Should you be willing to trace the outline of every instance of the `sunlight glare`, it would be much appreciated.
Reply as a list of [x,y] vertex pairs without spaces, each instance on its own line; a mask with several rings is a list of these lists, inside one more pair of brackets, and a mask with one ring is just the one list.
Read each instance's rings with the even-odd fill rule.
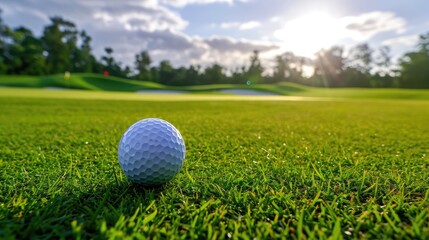
[[274,37],[280,40],[283,47],[286,51],[291,51],[298,55],[309,57],[313,57],[314,53],[321,49],[334,45],[343,35],[339,21],[326,13],[320,12],[312,12],[300,17],[292,20],[285,23],[284,27],[274,32]]

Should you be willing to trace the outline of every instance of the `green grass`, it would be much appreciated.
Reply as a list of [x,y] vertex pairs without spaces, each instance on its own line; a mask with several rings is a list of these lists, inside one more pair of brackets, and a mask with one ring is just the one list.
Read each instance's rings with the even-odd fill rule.
[[[176,90],[194,94],[229,95],[231,94],[220,94],[218,90],[233,89],[242,89],[259,91],[277,94],[281,96],[306,97],[349,99],[401,99],[424,100],[429,100],[429,90],[391,89],[370,89],[348,88],[331,89],[327,88],[313,88],[291,83],[267,84],[257,84],[249,86],[236,84],[221,84],[179,87],[167,86],[151,82],[138,81],[113,77],[105,77],[101,75],[93,74],[72,74],[71,79],[65,80],[63,75],[59,74],[57,75],[37,77],[31,76],[0,76],[0,86],[12,87],[37,88],[45,88],[52,87],[99,91],[135,92],[141,90]],[[131,96],[125,94],[122,96]],[[120,94],[114,95],[119,96]]]
[[135,91],[145,89],[162,89],[166,87],[156,83],[123,79],[115,77],[106,77],[96,74],[88,74],[72,74],[70,78],[66,80],[62,74],[47,76],[35,77],[37,76],[10,76],[6,75],[0,76],[0,85],[4,86],[19,87],[34,87],[38,88],[45,87],[54,87],[80,89],[102,91]]
[[35,76],[12,76],[6,75],[0,76],[0,86],[19,87],[45,88],[49,87],[66,88],[87,90],[104,91],[111,91],[134,92],[140,90],[172,90],[185,91],[191,93],[214,93],[224,89],[248,89],[282,95],[289,95],[296,92],[304,91],[307,88],[295,84],[287,83],[276,85],[272,85],[262,84],[249,86],[237,84],[219,84],[195,86],[178,87],[172,86],[167,86],[156,83],[117,78],[118,77],[107,77],[96,74],[79,73],[77,74],[72,74],[70,78],[66,80],[62,74],[47,76],[43,76],[39,77]]
[[[157,101],[165,97],[134,99],[135,94],[127,94],[107,93],[105,98],[79,99],[86,94],[81,91],[53,91],[13,89],[0,90],[0,201],[0,238],[69,238],[121,239],[125,236],[164,239],[224,239],[317,238],[402,239],[406,238],[429,239],[429,101],[400,100],[290,101],[252,101],[248,98],[230,100],[227,95],[222,101],[197,95],[190,101]],[[174,179],[161,188],[144,188],[131,184],[121,171],[117,159],[117,146],[122,133],[135,121],[148,117],[158,117],[168,120],[180,130],[186,142],[187,154],[184,167]],[[108,95],[119,100],[106,100]],[[78,96],[60,98],[69,94]]]

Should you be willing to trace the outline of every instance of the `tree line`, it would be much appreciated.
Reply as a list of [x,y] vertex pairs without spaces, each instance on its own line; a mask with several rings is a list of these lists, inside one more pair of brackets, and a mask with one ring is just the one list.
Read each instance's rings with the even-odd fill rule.
[[[50,24],[44,27],[42,36],[38,37],[33,34],[31,30],[23,26],[12,28],[6,25],[2,19],[0,10],[0,74],[19,75],[47,75],[67,72],[78,73],[107,73],[114,76],[178,86],[227,83],[242,84],[291,82],[318,87],[393,87],[416,88],[429,88],[429,32],[420,36],[416,49],[404,54],[397,63],[393,63],[389,47],[384,46],[374,50],[365,42],[350,49],[346,54],[344,48],[340,46],[334,46],[328,49],[323,49],[316,53],[314,59],[298,56],[291,52],[287,52],[275,57],[272,69],[265,68],[261,62],[258,51],[252,51],[248,65],[233,69],[228,69],[217,63],[204,67],[197,65],[192,65],[185,67],[173,67],[169,60],[162,61],[155,67],[148,51],[142,51],[136,54],[133,67],[125,66],[113,57],[114,50],[110,47],[106,47],[103,55],[98,59],[92,54],[91,38],[86,31],[77,29],[76,25],[72,22],[59,17],[52,17]],[[310,75],[306,68],[313,69]]]

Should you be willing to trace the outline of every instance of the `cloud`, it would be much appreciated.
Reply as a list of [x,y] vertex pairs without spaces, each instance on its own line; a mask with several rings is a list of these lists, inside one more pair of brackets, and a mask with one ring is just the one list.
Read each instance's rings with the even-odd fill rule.
[[[228,68],[234,68],[248,63],[248,59],[253,50],[257,50],[261,52],[261,58],[263,53],[272,51],[278,49],[276,45],[266,42],[253,41],[242,39],[239,40],[227,37],[219,36],[204,38],[197,36],[190,36],[178,31],[169,30],[149,31],[140,30],[136,31],[125,31],[118,29],[108,32],[97,32],[97,46],[112,46],[114,49],[114,56],[121,61],[128,64],[133,63],[135,54],[143,50],[148,50],[153,60],[153,64],[158,64],[162,60],[169,60],[175,66],[186,66],[190,64],[196,64],[204,66],[217,62]],[[99,56],[103,54],[103,48],[98,48],[96,52]]]
[[398,45],[407,46],[415,46],[417,43],[419,39],[419,36],[417,35],[410,35],[408,36],[402,36],[394,38],[387,39],[382,42],[382,45],[393,46],[400,46]]
[[220,24],[219,27],[223,29],[228,29],[235,28],[241,30],[247,30],[256,28],[260,26],[261,24],[260,22],[256,21],[251,21],[247,22],[225,22]]
[[268,43],[254,41],[244,40],[237,40],[232,38],[224,37],[212,37],[204,40],[204,42],[213,50],[221,52],[225,52],[225,53],[234,51],[244,53],[251,53],[253,50],[257,50],[261,52],[273,50],[279,48],[276,45]]
[[249,21],[251,22],[246,22],[241,24],[239,27],[240,30],[247,30],[256,28],[260,26],[261,24],[260,22],[256,21]]
[[360,16],[350,16],[339,19],[349,33],[352,38],[359,40],[366,40],[372,37],[377,34],[384,32],[388,32],[392,31],[399,34],[406,31],[406,22],[403,18],[395,16],[395,14],[391,12],[382,12],[377,11],[358,15]]
[[206,4],[219,3],[223,3],[232,4],[236,2],[246,2],[250,0],[160,0],[160,3],[173,6],[176,7],[182,7],[193,4]]
[[106,24],[110,26],[117,24],[122,25],[125,30],[130,31],[145,30],[143,31],[170,30],[183,30],[189,23],[180,17],[180,15],[166,8],[149,2],[145,4],[129,3],[113,3],[101,6],[97,8],[93,15],[94,19],[103,21]]
[[[183,6],[191,4],[225,3],[232,4],[239,1],[235,0],[181,0],[177,1],[161,0],[148,0],[144,1],[126,0],[119,2],[111,0],[104,1],[98,0],[87,1],[83,0],[78,0],[67,2],[56,0],[45,0],[43,4],[30,0],[22,0],[18,2],[13,0],[4,0],[0,4],[7,14],[8,19],[13,19],[16,24],[29,26],[28,19],[39,18],[38,26],[31,26],[33,31],[41,31],[49,22],[49,17],[59,14],[66,19],[76,23],[78,29],[85,30],[92,36],[94,52],[98,57],[104,54],[104,47],[111,47],[115,50],[113,54],[117,60],[129,65],[133,63],[135,54],[143,50],[148,50],[155,64],[164,59],[170,60],[174,66],[184,66],[191,64],[207,65],[216,61],[228,67],[234,67],[247,62],[252,50],[269,51],[278,47],[265,42],[252,41],[243,39],[239,40],[227,37],[217,36],[206,38],[198,36],[191,36],[183,33],[189,23],[176,12],[167,6]],[[254,21],[238,24],[239,29],[249,29],[257,27],[261,23]]]

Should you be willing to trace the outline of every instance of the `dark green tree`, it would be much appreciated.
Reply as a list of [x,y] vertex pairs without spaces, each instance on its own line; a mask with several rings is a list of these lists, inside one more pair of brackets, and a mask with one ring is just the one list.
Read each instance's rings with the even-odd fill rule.
[[46,53],[46,67],[48,73],[62,73],[66,71],[70,71],[74,68],[72,62],[76,60],[77,50],[77,46],[76,46],[78,37],[77,34],[78,32],[76,28],[75,24],[60,17],[51,17],[51,24],[45,27],[43,32],[42,41],[43,47]]
[[273,74],[272,80],[269,82],[273,82],[273,83],[277,82],[281,82],[286,80],[286,79],[289,75],[289,67],[282,55],[278,55],[280,56],[276,56],[275,60],[276,64]]
[[110,75],[120,77],[126,77],[121,67],[121,63],[115,60],[113,56],[113,50],[111,47],[107,47],[104,49],[106,54],[101,57],[102,63],[105,69],[109,74]]
[[171,80],[170,85],[181,86],[186,85],[190,85],[187,80],[187,70],[184,66],[174,69],[174,73],[172,81]]
[[135,68],[136,72],[137,70],[137,74],[135,77],[138,79],[147,81],[151,81],[151,70],[150,72],[151,59],[149,54],[147,51],[143,51],[138,54],[135,55],[135,63],[134,61]]
[[171,64],[168,60],[164,60],[160,62],[159,67],[158,73],[159,79],[159,83],[168,85],[172,85],[173,82],[174,84],[174,69]]
[[201,76],[200,77],[201,66],[197,65],[198,66],[191,65],[187,68],[186,73],[186,85],[199,85],[203,84]]
[[231,75],[232,76],[228,77],[228,82],[232,84],[246,84],[251,82],[249,81],[248,83],[247,74],[247,70],[245,66],[235,68],[231,73]]
[[2,15],[2,11],[0,8],[0,74],[2,74],[6,73],[7,69],[5,61],[6,54],[7,48],[7,41],[6,43],[7,33],[9,28],[3,22]]
[[225,76],[223,72],[223,67],[220,65],[216,63],[215,63],[210,66],[206,67],[203,74],[204,84],[217,84],[224,83],[225,81]]
[[419,40],[417,47],[417,51],[409,52],[404,55],[400,60],[400,83],[402,87],[411,88],[429,88],[429,31],[428,33],[420,35]]
[[255,50],[254,50],[252,55],[250,58],[250,65],[247,71],[247,80],[251,82],[252,83],[260,83],[263,78],[262,75],[264,68],[263,68],[259,58],[259,51]]
[[91,38],[86,32],[87,31],[80,31],[79,36],[81,44],[79,48],[73,48],[73,53],[74,53],[72,65],[73,65],[72,71],[75,72],[93,72],[94,70],[94,64],[95,57],[92,55]]
[[36,38],[29,29],[23,27],[19,27],[13,31],[10,31],[11,41],[9,45],[8,52],[8,57],[4,60],[8,67],[7,73],[16,75],[20,74],[27,75],[41,75],[45,73],[45,63],[43,54],[43,50],[40,39]]

